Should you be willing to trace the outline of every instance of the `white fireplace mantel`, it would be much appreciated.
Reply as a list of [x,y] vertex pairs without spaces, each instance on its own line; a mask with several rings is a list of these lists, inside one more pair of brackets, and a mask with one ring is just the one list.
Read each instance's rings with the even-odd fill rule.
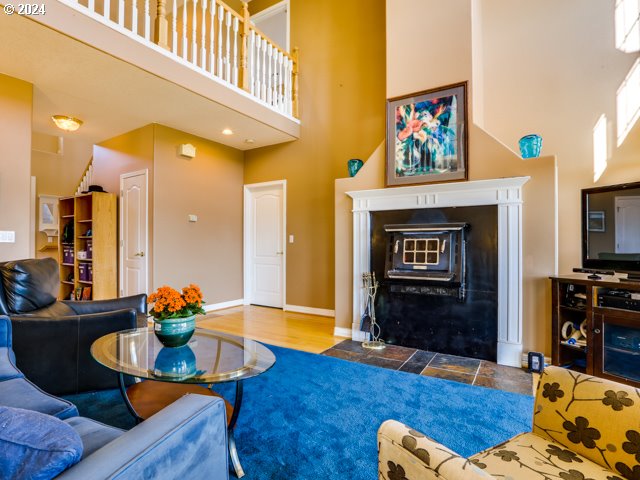
[[514,177],[508,178],[451,183],[346,192],[353,200],[353,298],[352,339],[361,341],[365,335],[359,330],[363,304],[362,273],[370,271],[370,212],[377,211],[491,205],[498,205],[498,327],[497,362],[504,365],[521,366],[522,346],[522,187],[531,177]]

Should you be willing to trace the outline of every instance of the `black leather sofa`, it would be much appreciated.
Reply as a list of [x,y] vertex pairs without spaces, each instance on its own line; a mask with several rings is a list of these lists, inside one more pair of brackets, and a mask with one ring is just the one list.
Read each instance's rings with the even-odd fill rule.
[[17,366],[32,382],[47,392],[59,395],[117,387],[117,378],[115,373],[97,363],[90,354],[91,344],[100,337],[112,332],[146,326],[146,294],[110,300],[92,301],[57,301],[59,286],[59,271],[57,262],[52,258],[19,260],[0,263],[0,313],[10,317],[13,330],[13,345]]

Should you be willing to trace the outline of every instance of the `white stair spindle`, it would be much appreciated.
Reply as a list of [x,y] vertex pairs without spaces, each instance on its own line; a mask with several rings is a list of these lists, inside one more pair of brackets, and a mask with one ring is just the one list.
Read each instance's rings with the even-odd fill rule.
[[177,0],[173,0],[172,17],[172,53],[177,56],[178,52],[178,40],[177,23],[178,9],[177,4]]
[[223,38],[222,34],[223,26],[224,13],[224,9],[221,4],[218,9],[218,42],[217,49],[218,53],[217,72],[217,76],[222,79],[223,77],[223,65],[222,44]]
[[287,93],[288,97],[287,108],[288,108],[287,113],[292,116],[293,106],[293,66],[293,60],[288,58],[288,71],[287,76],[288,82]]
[[118,0],[118,24],[122,27],[124,27],[125,11],[125,5],[124,0]]
[[145,0],[144,11],[144,37],[148,42],[150,39],[150,11],[149,0]]
[[250,76],[249,78],[250,92],[252,96],[255,95],[255,36],[255,32],[252,28],[250,35],[249,48],[248,46],[249,54],[249,60],[250,64],[249,68]]
[[214,51],[215,25],[215,19],[216,7],[215,0],[211,0],[210,13],[210,25],[209,48],[209,52],[210,60],[209,64],[211,73],[215,75],[215,55]]
[[231,19],[232,15],[228,10],[226,13],[226,44],[225,67],[225,74],[224,78],[227,82],[231,82],[231,59],[230,55],[231,45],[230,41],[231,25]]
[[273,80],[272,59],[273,51],[273,46],[269,43],[267,47],[267,61],[268,65],[267,84],[267,96],[266,100],[268,104],[272,103],[273,94],[272,90]]
[[198,58],[197,51],[197,40],[196,42],[197,36],[197,4],[198,0],[193,0],[193,6],[191,26],[192,33],[191,38],[192,42],[191,51],[191,61],[196,67],[198,63],[197,56]]
[[239,22],[238,17],[234,16],[233,23],[233,84],[238,87],[238,61],[239,57],[238,46],[238,36]]
[[255,82],[254,80],[255,87],[255,91],[254,95],[259,98],[261,98],[261,84],[262,86],[261,77],[261,37],[254,30],[255,42],[255,48],[253,54],[255,59],[256,71]]
[[106,20],[110,20],[110,0],[104,0],[103,9],[103,15]]
[[135,34],[137,34],[138,28],[138,17],[137,2],[138,1],[134,0],[132,1],[131,12],[131,31]]
[[267,41],[263,36],[261,41],[262,47],[262,69],[263,67],[262,76],[262,80],[261,99],[266,102],[267,94]]
[[278,110],[283,111],[284,100],[283,95],[283,81],[284,77],[283,72],[283,55],[282,51],[278,50],[278,79],[277,83],[278,101]]
[[184,0],[183,7],[182,30],[182,59],[187,60],[188,51],[187,34],[187,6],[188,0]]
[[90,11],[95,13],[95,0],[88,0],[88,4],[87,6]]
[[202,8],[201,31],[201,38],[200,51],[201,55],[200,65],[203,70],[206,70],[207,63],[206,54],[206,13],[208,0],[202,0]]

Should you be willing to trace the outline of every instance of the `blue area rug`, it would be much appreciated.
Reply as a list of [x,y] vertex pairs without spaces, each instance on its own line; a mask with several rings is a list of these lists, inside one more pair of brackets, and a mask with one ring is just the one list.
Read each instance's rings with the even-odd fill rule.
[[[395,419],[401,421],[441,442],[461,454],[467,456],[503,441],[518,433],[530,430],[533,401],[532,397],[380,368],[278,347],[271,347],[278,360],[269,372],[245,382],[243,403],[236,429],[236,440],[247,480],[343,478],[354,480],[375,480],[377,476],[377,429],[385,419]],[[122,428],[131,428],[134,424],[117,390],[65,397],[77,405],[82,415]],[[220,385],[216,390],[232,401],[235,389],[232,384]]]

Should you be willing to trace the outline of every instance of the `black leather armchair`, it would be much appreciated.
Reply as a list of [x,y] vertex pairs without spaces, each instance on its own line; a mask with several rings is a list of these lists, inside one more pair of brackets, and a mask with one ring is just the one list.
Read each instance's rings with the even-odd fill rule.
[[90,301],[56,301],[59,288],[59,272],[57,262],[53,259],[28,259],[0,263],[0,314],[9,315],[13,329],[13,347],[18,368],[34,383],[47,392],[54,394],[68,394],[86,391],[117,387],[117,377],[115,373],[97,363],[90,355],[91,344],[98,338],[112,332],[146,326],[146,294],[110,300]]

